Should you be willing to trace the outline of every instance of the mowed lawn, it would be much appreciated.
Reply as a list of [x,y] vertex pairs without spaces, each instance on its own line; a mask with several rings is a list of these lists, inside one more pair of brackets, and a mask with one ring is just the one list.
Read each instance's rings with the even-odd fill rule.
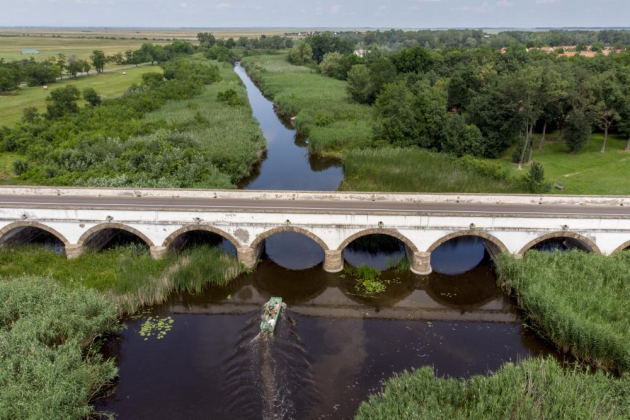
[[[21,88],[10,94],[0,96],[0,126],[4,125],[11,126],[20,121],[24,107],[37,107],[41,112],[45,110],[46,104],[46,100],[51,90],[71,84],[82,90],[87,87],[92,87],[100,94],[106,98],[116,96],[122,94],[134,83],[140,83],[142,78],[142,74],[149,72],[163,72],[159,66],[145,66],[95,75],[85,76],[72,79],[65,79],[49,86],[48,92],[41,87],[27,87]],[[126,71],[126,75],[122,74]]]
[[[576,194],[595,195],[599,194],[614,195],[630,195],[630,152],[624,152],[628,139],[621,136],[609,136],[605,153],[599,153],[603,136],[602,134],[594,134],[584,150],[574,155],[568,154],[565,142],[546,142],[542,151],[538,151],[539,138],[537,136],[532,160],[542,163],[545,171],[546,179],[551,182],[565,186],[564,192],[553,188],[553,193],[560,194]],[[517,169],[517,165],[511,163],[512,149],[499,161],[504,165],[512,167],[515,173],[521,173]],[[556,139],[557,133],[552,133],[549,138]],[[522,171],[529,170],[526,165]]]
[[[0,59],[5,59],[5,61],[16,61],[33,58],[38,61],[41,61],[52,57],[56,58],[59,53],[65,54],[67,58],[74,56],[78,59],[88,60],[94,50],[100,50],[104,51],[106,55],[111,55],[129,50],[134,50],[139,49],[144,42],[151,42],[155,44],[166,44],[166,41],[123,40],[101,39],[63,38],[58,38],[39,36],[20,36],[10,37],[2,36],[0,39]],[[30,48],[38,50],[40,54],[28,55],[21,55],[20,50]],[[108,64],[107,67],[117,67],[117,64]]]

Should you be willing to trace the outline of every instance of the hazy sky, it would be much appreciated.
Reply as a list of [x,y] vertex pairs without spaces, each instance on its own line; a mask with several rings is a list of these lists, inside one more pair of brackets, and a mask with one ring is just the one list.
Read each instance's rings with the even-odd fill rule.
[[630,26],[630,0],[342,0],[93,0],[0,0],[0,26],[124,26],[147,27],[394,27],[410,28],[461,27],[501,27]]

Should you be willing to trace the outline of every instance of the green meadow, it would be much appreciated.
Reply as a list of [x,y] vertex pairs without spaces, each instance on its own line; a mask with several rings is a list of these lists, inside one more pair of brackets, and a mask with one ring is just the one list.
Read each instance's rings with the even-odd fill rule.
[[114,97],[123,93],[134,83],[141,83],[143,73],[161,71],[161,67],[155,66],[144,66],[94,75],[83,76],[73,79],[67,78],[49,86],[49,90],[45,90],[41,87],[22,87],[12,93],[0,96],[0,125],[12,126],[21,120],[23,109],[27,107],[36,107],[40,112],[46,109],[46,99],[49,95],[50,91],[71,84],[82,90],[88,87],[94,88],[97,92],[105,97]]

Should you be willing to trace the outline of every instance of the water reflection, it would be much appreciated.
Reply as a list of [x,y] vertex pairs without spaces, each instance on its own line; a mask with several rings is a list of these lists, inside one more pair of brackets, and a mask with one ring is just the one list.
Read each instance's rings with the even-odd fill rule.
[[331,191],[336,190],[344,177],[342,165],[338,159],[324,158],[314,155],[309,155],[308,148],[308,139],[298,133],[290,124],[290,120],[282,121],[275,111],[273,102],[266,99],[247,75],[243,67],[237,64],[234,69],[245,85],[254,116],[259,122],[264,135],[267,141],[267,150],[261,162],[257,164],[251,176],[245,179],[239,184],[239,188],[266,190],[308,190]]
[[465,273],[473,269],[479,265],[483,259],[486,252],[484,245],[485,239],[471,236],[465,236],[449,240],[440,246],[431,253],[431,266],[435,272],[448,275],[456,275]]
[[343,256],[346,262],[355,267],[359,267],[365,265],[381,270],[385,270],[399,263],[406,255],[404,243],[396,238],[386,235],[375,234],[373,235],[367,235],[359,238],[350,243],[343,251]]
[[[266,239],[281,238],[267,244],[267,252],[253,274],[241,276],[224,288],[211,288],[199,295],[181,294],[173,296],[166,304],[153,308],[154,315],[174,317],[174,329],[162,340],[142,341],[137,333],[143,320],[130,320],[120,339],[109,344],[108,353],[117,356],[121,378],[115,395],[98,403],[99,408],[112,411],[124,418],[170,419],[200,417],[219,419],[291,419],[352,418],[359,404],[371,393],[379,390],[383,381],[397,371],[433,365],[440,375],[465,376],[484,373],[504,363],[532,355],[548,354],[551,350],[523,328],[518,312],[497,287],[491,260],[479,241],[463,240],[444,248],[435,265],[443,272],[453,266],[468,269],[464,274],[444,274],[436,272],[426,277],[416,276],[407,271],[385,270],[381,277],[393,281],[382,295],[366,296],[356,292],[354,279],[342,274],[325,273],[319,262],[322,255],[315,247],[305,250],[308,238],[297,234],[281,233]],[[386,240],[380,250],[376,241],[365,240],[347,250],[346,259],[357,261],[364,259],[379,267],[404,254],[399,244]],[[267,341],[258,340],[260,308],[272,296],[282,296],[288,306],[275,336]],[[299,261],[318,265],[298,271],[282,268],[271,259],[282,255],[284,265],[296,267]]]

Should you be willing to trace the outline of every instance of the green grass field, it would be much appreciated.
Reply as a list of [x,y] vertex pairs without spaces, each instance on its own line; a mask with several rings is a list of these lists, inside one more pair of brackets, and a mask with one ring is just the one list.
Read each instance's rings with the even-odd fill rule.
[[[93,50],[100,50],[104,51],[106,55],[111,55],[129,50],[136,50],[145,42],[151,42],[157,44],[165,44],[167,41],[120,40],[102,39],[59,38],[48,36],[20,36],[12,37],[0,36],[0,59],[5,59],[5,61],[16,61],[33,57],[36,61],[41,61],[52,57],[56,58],[59,53],[65,54],[67,58],[74,56],[78,59],[83,59],[88,60]],[[21,49],[32,48],[39,50],[39,54],[29,55],[24,55],[20,54]],[[109,63],[107,67],[115,67],[118,65]]]
[[4,125],[11,126],[20,121],[22,114],[22,110],[27,107],[37,107],[40,111],[44,111],[46,106],[46,100],[51,90],[70,84],[74,85],[81,90],[87,87],[92,87],[100,94],[106,97],[112,97],[124,93],[131,84],[141,82],[143,73],[161,71],[163,70],[157,66],[145,66],[123,70],[128,74],[123,75],[123,71],[115,71],[103,74],[78,77],[74,79],[65,79],[49,86],[49,90],[45,91],[42,87],[23,87],[10,94],[0,96],[0,126]]
[[286,53],[275,55],[268,55],[247,57],[242,60],[250,75],[259,85],[266,96],[271,97],[278,106],[280,112],[287,115],[296,116],[296,124],[298,129],[309,136],[311,150],[318,153],[337,152],[347,149],[369,145],[372,141],[372,112],[369,106],[350,102],[346,92],[346,82],[324,76],[307,67],[290,65],[286,60]]
[[[533,160],[543,164],[546,178],[550,182],[565,185],[565,190],[561,191],[554,189],[553,193],[596,195],[600,194],[615,195],[630,195],[630,181],[628,177],[630,173],[630,153],[624,152],[628,139],[620,136],[609,136],[605,154],[599,153],[603,136],[602,134],[594,134],[584,150],[574,155],[568,154],[566,146],[563,142],[546,142],[542,151],[538,151],[539,136],[536,140],[536,145],[533,152]],[[513,169],[514,173],[521,173],[517,169],[517,165],[511,163],[512,150],[509,150],[498,162]],[[557,138],[557,133],[550,134],[551,139]],[[524,167],[524,172],[529,167]]]

